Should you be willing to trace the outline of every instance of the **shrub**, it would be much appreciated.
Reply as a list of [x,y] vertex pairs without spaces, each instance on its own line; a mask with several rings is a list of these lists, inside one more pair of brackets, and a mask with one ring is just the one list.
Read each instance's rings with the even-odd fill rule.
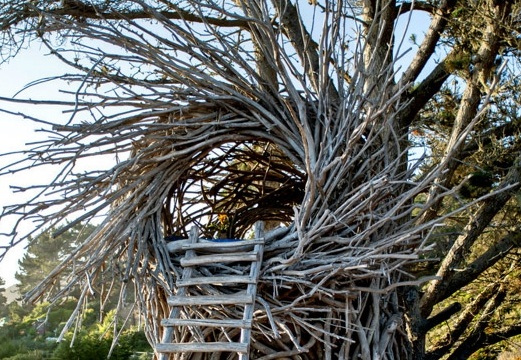
[[111,341],[107,339],[100,339],[96,336],[83,333],[80,333],[75,340],[71,348],[70,343],[71,339],[69,338],[59,344],[55,351],[53,353],[53,358],[60,360],[89,360],[106,359],[111,345]]
[[[99,334],[93,333],[88,334],[83,332],[76,338],[72,348],[70,345],[70,338],[60,343],[53,354],[53,359],[60,360],[98,360],[107,359],[112,343],[112,337],[106,337],[100,338]],[[118,343],[113,350],[110,359],[122,360],[126,360],[132,357],[134,352],[144,352],[151,351],[151,348],[142,332],[130,331],[126,331],[120,338]],[[146,353],[143,357],[139,355],[138,359],[148,359]]]
[[46,359],[45,352],[41,350],[35,350],[26,353],[18,354],[15,355],[4,359],[5,360],[41,360]]

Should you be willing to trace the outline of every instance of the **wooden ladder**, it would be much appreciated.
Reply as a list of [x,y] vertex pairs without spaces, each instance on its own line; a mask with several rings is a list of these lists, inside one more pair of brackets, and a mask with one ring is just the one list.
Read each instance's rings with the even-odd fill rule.
[[[156,344],[155,349],[160,355],[160,360],[166,360],[173,354],[228,352],[239,354],[239,360],[248,360],[252,321],[257,289],[257,284],[262,260],[264,244],[262,223],[257,223],[255,231],[255,240],[239,240],[227,242],[215,241],[199,241],[197,228],[193,227],[190,233],[190,241],[181,248],[186,251],[185,256],[180,260],[180,264],[183,269],[181,278],[176,282],[177,294],[168,298],[168,303],[172,308],[168,319],[163,319],[161,324],[164,328],[163,338],[161,343]],[[214,342],[195,341],[196,336],[192,336],[189,342],[182,342],[183,339],[176,338],[175,330],[188,330],[195,334],[201,334],[204,328],[235,328],[240,329],[240,337],[239,342],[228,341]],[[241,319],[197,318],[188,318],[187,314],[202,313],[201,309],[206,309],[208,314],[212,313],[212,308],[227,307],[234,308],[238,306],[244,307]],[[198,267],[217,266],[224,266],[240,262],[242,271],[233,270],[239,274],[214,275],[197,271]],[[197,290],[198,286],[206,286],[234,288],[231,294],[200,295]],[[183,331],[177,331],[178,336]],[[185,308],[190,311],[181,311]]]

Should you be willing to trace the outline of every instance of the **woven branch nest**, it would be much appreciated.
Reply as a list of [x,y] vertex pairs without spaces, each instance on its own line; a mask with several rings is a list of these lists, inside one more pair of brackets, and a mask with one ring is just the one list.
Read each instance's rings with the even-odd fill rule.
[[[129,283],[137,287],[137,301],[144,316],[149,341],[156,344],[162,337],[161,320],[168,317],[170,311],[165,298],[176,293],[175,283],[182,271],[176,264],[176,255],[169,253],[164,238],[171,235],[185,236],[194,225],[204,237],[248,238],[256,221],[266,222],[267,233],[252,335],[252,358],[279,358],[285,354],[302,353],[301,358],[313,359],[323,348],[342,359],[367,353],[367,349],[376,346],[381,353],[405,351],[399,340],[392,342],[390,332],[385,341],[377,332],[388,327],[398,328],[401,316],[396,293],[400,286],[422,283],[405,272],[417,262],[424,248],[425,236],[434,223],[415,226],[414,197],[426,188],[435,171],[416,184],[410,181],[411,170],[402,164],[405,155],[399,152],[401,139],[388,132],[396,104],[391,99],[381,105],[383,111],[374,113],[363,111],[365,99],[347,97],[339,108],[297,98],[261,103],[246,98],[241,102],[215,96],[200,102],[182,98],[175,106],[118,121],[58,128],[57,131],[75,132],[78,138],[111,134],[109,138],[119,152],[127,152],[128,159],[93,179],[86,176],[78,187],[85,190],[85,199],[95,193],[111,206],[108,216],[92,235],[29,296],[35,299],[51,286],[56,276],[65,271],[71,259],[83,259],[70,277],[70,284],[56,293],[57,299],[79,282],[85,288],[80,303],[96,288],[96,284],[110,276],[123,281],[123,293]],[[181,339],[216,341],[223,337],[231,339],[239,336],[234,332],[195,334],[188,331],[176,335]],[[242,312],[228,313],[229,309],[221,308],[197,316],[217,318],[236,318]],[[199,270],[224,275],[233,270],[227,266]],[[201,295],[233,290],[200,287]],[[210,358],[221,358],[214,353]]]
[[[169,316],[165,297],[176,293],[175,282],[181,272],[175,256],[168,252],[162,239],[171,234],[185,236],[188,229],[195,224],[204,237],[246,238],[256,222],[263,221],[272,229],[267,234],[252,336],[252,358],[279,358],[285,354],[309,353],[300,357],[313,359],[325,343],[333,354],[346,357],[363,352],[366,329],[399,325],[400,309],[395,292],[400,285],[420,283],[403,270],[417,261],[422,248],[420,234],[431,225],[414,228],[411,216],[413,198],[421,188],[399,181],[408,174],[396,174],[397,157],[388,160],[396,145],[393,141],[383,142],[383,133],[370,125],[376,118],[352,119],[346,128],[349,134],[338,140],[330,133],[329,147],[321,150],[313,170],[304,137],[295,142],[283,141],[286,134],[262,128],[263,121],[251,122],[259,114],[249,114],[234,105],[208,102],[187,105],[160,118],[149,126],[150,131],[132,144],[131,164],[117,188],[128,190],[113,209],[131,209],[139,215],[117,212],[108,221],[107,226],[128,215],[138,219],[140,225],[130,229],[128,245],[135,250],[128,256],[131,263],[138,264],[140,269],[129,273],[143,290],[141,303],[150,320],[149,335],[155,343],[161,338],[160,320]],[[179,341],[218,341],[237,339],[239,330],[198,333],[192,329],[176,335]],[[190,317],[211,318],[240,318],[242,311],[239,306],[235,311],[222,307],[205,314],[197,309],[185,309]],[[241,270],[231,267],[219,266],[198,269],[201,273],[222,276]],[[228,293],[235,289],[201,286],[200,294]],[[293,108],[282,109],[288,116],[288,128],[297,122],[291,116]],[[402,345],[381,343],[383,353],[389,345],[399,354]],[[211,354],[208,358],[228,358],[229,354]]]

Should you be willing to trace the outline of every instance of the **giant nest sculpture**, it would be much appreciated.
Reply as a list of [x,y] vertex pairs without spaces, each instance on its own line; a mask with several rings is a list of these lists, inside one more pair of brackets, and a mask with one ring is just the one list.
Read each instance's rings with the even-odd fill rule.
[[[92,184],[71,185],[81,198],[101,196],[111,207],[105,219],[93,235],[72,254],[71,258],[85,259],[72,276],[85,286],[84,297],[97,290],[94,285],[108,268],[124,282],[131,281],[138,287],[137,300],[145,317],[149,338],[156,343],[162,337],[161,319],[168,317],[167,297],[176,291],[175,282],[181,271],[176,268],[164,238],[174,234],[184,238],[194,224],[205,237],[223,236],[229,238],[247,238],[256,221],[264,221],[268,229],[257,297],[266,305],[256,310],[252,332],[252,352],[258,357],[291,349],[305,358],[314,359],[313,344],[326,341],[335,352],[352,353],[359,344],[351,342],[359,329],[386,326],[400,317],[394,290],[401,284],[417,283],[402,270],[417,261],[424,239],[420,234],[432,225],[413,228],[412,200],[420,188],[395,179],[408,176],[396,173],[398,159],[388,159],[397,144],[393,141],[383,141],[383,127],[373,127],[383,113],[393,113],[387,107],[380,113],[363,113],[365,98],[347,96],[336,110],[321,109],[320,100],[303,97],[298,93],[262,102],[255,94],[240,95],[241,102],[215,91],[216,95],[200,96],[177,94],[180,102],[169,104],[167,109],[119,121],[57,129],[74,132],[80,136],[96,134],[117,145],[119,138],[130,138],[131,157],[116,166],[110,173],[90,180]],[[38,297],[70,263],[66,262],[29,296]],[[227,318],[232,316],[215,309],[212,317]],[[390,100],[384,107],[396,105]],[[62,140],[73,143],[76,138]]]
[[[346,35],[335,31],[328,25],[346,20],[342,12],[331,12],[323,30],[330,35],[319,52],[304,29],[282,17],[280,27],[263,26],[263,12],[247,15],[225,14],[239,23],[248,16],[258,19],[247,25],[255,40],[250,50],[238,53],[237,44],[244,40],[232,31],[212,42],[218,27],[209,20],[194,31],[190,19],[178,19],[180,25],[140,3],[163,27],[164,33],[151,31],[131,19],[112,27],[74,25],[58,18],[56,26],[71,27],[77,35],[100,30],[100,39],[123,47],[132,54],[103,53],[81,80],[88,90],[73,105],[75,118],[94,107],[127,106],[133,110],[102,114],[96,121],[76,122],[53,126],[55,137],[26,154],[31,162],[72,164],[84,157],[115,153],[120,160],[110,170],[74,173],[68,167],[47,189],[51,195],[58,187],[65,196],[51,201],[41,197],[24,206],[29,217],[37,213],[47,224],[87,209],[70,227],[106,209],[106,215],[94,233],[67,258],[28,298],[39,299],[76,260],[68,282],[50,300],[57,299],[78,284],[83,287],[80,303],[94,294],[104,297],[103,279],[112,278],[123,283],[122,293],[132,284],[151,344],[162,340],[161,320],[169,316],[167,297],[175,293],[180,270],[174,253],[169,252],[165,236],[186,237],[194,225],[204,237],[249,238],[255,223],[262,221],[266,226],[264,251],[251,336],[251,358],[288,358],[299,353],[299,359],[316,359],[324,350],[324,358],[371,358],[371,354],[400,354],[407,349],[393,334],[406,331],[401,322],[402,312],[397,295],[400,286],[421,284],[423,280],[408,274],[407,269],[417,263],[434,222],[415,223],[422,210],[415,208],[414,197],[424,191],[444,166],[435,167],[420,180],[413,183],[414,164],[408,161],[407,133],[400,129],[401,95],[408,87],[394,84],[393,63],[383,69],[369,46],[353,53],[351,77],[345,76],[346,60],[328,51],[344,44]],[[109,72],[108,66],[121,62],[148,64],[159,77],[154,81],[124,78],[122,72]],[[225,319],[232,316],[224,306],[203,316]],[[296,53],[289,56],[284,49],[290,44],[277,41],[281,34],[290,38]],[[205,333],[205,341],[216,341],[218,336],[237,337],[236,333],[219,334]],[[114,94],[95,91],[106,84],[117,84]],[[295,67],[292,56],[301,56],[302,69]],[[173,56],[175,51],[190,55],[190,59]],[[46,13],[42,21],[53,22],[52,14]],[[230,355],[208,354],[208,358],[225,358]],[[137,27],[144,34],[141,39],[133,32]],[[307,48],[294,39],[310,41]],[[211,290],[201,286],[201,294]],[[15,214],[22,207],[8,210]],[[158,46],[148,46],[152,39]]]

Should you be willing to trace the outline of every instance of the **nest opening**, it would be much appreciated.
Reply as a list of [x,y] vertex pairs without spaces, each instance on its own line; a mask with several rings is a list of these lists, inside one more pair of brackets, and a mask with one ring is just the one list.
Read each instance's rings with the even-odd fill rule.
[[169,190],[165,199],[162,213],[165,236],[174,235],[185,237],[191,225],[196,225],[204,238],[246,238],[256,221],[263,221],[274,226],[291,222],[294,213],[293,208],[302,201],[306,178],[304,173],[293,165],[289,159],[273,143],[257,140],[255,141],[227,142],[209,151],[183,173]]

